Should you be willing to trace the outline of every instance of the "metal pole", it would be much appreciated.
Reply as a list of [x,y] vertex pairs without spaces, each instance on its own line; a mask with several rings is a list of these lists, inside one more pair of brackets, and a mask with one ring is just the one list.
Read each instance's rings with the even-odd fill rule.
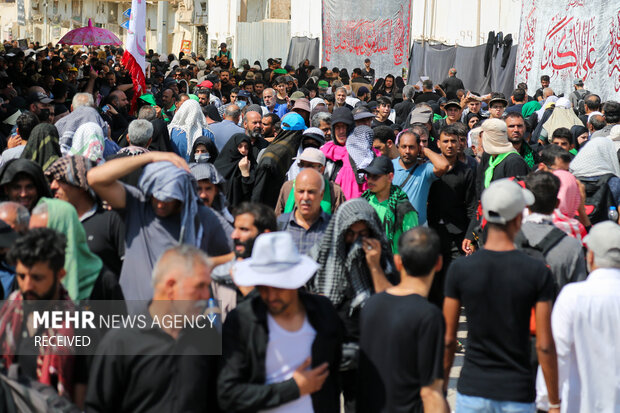
[[480,24],[481,14],[481,0],[478,0],[477,3],[477,26],[476,45],[481,45],[480,30],[481,22]]
[[43,40],[44,45],[47,45],[48,41],[48,1],[46,0],[44,3],[44,29]]
[[168,56],[168,27],[167,23],[168,13],[168,1],[159,1],[157,4],[158,15],[157,32],[157,46],[158,53],[162,56]]

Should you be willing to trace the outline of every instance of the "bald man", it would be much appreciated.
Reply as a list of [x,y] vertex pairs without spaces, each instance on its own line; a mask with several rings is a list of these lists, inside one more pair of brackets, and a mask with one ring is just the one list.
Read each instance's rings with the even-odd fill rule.
[[286,231],[290,233],[301,255],[302,254],[307,254],[314,245],[320,242],[327,227],[331,216],[323,211],[321,207],[325,190],[325,181],[323,177],[316,169],[309,168],[305,168],[297,175],[294,186],[294,194],[295,206],[292,212],[283,214],[278,217],[278,226],[281,231]]
[[0,220],[5,222],[15,231],[23,235],[28,230],[30,217],[28,209],[18,203],[10,201],[0,202]]

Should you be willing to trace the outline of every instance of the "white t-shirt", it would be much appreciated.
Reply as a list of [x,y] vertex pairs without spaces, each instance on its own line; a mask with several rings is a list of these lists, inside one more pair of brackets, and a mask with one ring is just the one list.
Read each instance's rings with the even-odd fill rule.
[[[269,341],[267,346],[266,359],[266,384],[279,383],[292,378],[294,372],[307,358],[311,356],[311,348],[315,338],[316,332],[305,317],[302,327],[299,330],[294,332],[288,331],[279,326],[272,316],[268,314]],[[260,412],[281,413],[314,413],[310,395],[304,395],[304,396],[273,409],[263,410]]]

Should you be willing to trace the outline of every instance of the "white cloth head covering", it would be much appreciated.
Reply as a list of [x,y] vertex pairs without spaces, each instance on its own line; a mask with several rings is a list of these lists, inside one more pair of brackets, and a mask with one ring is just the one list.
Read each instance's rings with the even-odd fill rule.
[[575,114],[568,99],[564,98],[559,98],[556,103],[554,109],[548,120],[544,123],[543,128],[547,133],[548,140],[551,141],[553,133],[556,129],[563,127],[570,130],[574,126],[584,126],[582,122]]
[[557,96],[550,96],[541,104],[541,109],[536,112],[537,114],[538,121],[542,120],[545,110],[552,106],[550,105],[553,104],[555,105],[556,101],[557,103],[558,98]]
[[614,144],[616,151],[620,150],[620,125],[617,125],[611,128],[609,138]]
[[481,127],[482,131],[483,147],[485,152],[492,156],[515,151],[514,146],[508,141],[506,124],[503,120],[497,119],[489,119],[484,121]]
[[208,128],[204,114],[202,112],[199,102],[192,99],[189,99],[183,102],[183,103],[174,116],[168,127],[169,133],[172,134],[172,130],[177,127],[186,133],[188,155],[190,154],[195,140],[203,135],[203,130]]
[[317,106],[320,104],[322,104],[326,106],[326,103],[324,99],[319,97],[316,97],[310,100],[310,107],[311,111]]
[[611,140],[606,137],[597,137],[592,139],[584,146],[580,150],[576,156],[570,164],[569,170],[576,178],[589,177],[596,177],[608,174],[613,174],[620,178],[620,166],[614,145]]
[[104,140],[104,134],[102,128],[97,123],[89,122],[78,127],[73,136],[72,145],[69,151],[69,155],[81,155],[99,164],[103,162]]

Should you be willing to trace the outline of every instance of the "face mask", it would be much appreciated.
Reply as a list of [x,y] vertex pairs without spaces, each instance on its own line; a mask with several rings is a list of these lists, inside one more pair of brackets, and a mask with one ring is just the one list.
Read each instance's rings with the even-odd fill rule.
[[198,163],[204,163],[208,162],[210,158],[210,154],[208,153],[202,153],[200,154],[195,154],[195,161]]
[[40,111],[37,117],[38,117],[40,122],[46,122],[49,120],[50,116],[51,113],[49,109],[40,109]]
[[243,101],[239,101],[239,99],[236,103],[239,108],[242,109],[246,106],[247,102]]

